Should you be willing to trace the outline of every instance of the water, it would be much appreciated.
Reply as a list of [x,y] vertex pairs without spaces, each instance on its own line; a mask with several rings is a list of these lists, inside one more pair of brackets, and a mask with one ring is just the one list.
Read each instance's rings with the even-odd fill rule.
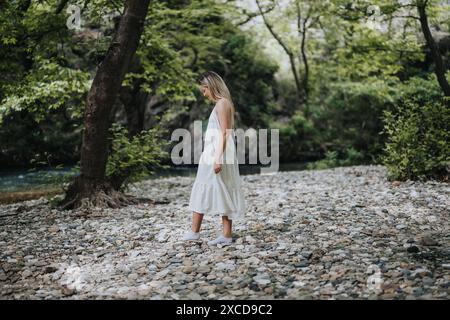
[[34,170],[30,169],[30,170],[23,169],[19,170],[10,170],[6,171],[4,170],[0,171],[0,192],[8,192],[32,190],[38,189],[42,187],[48,187],[57,185],[61,183],[65,177],[70,177],[75,175],[76,173],[72,172],[73,167],[68,166],[60,169],[49,168]]
[[[0,171],[0,192],[11,192],[33,190],[60,185],[65,179],[69,179],[78,173],[74,171],[72,166],[67,166],[59,169],[49,168],[34,170],[16,170]],[[197,170],[197,166],[177,166],[155,172],[150,178],[155,178],[179,176],[195,176]],[[260,174],[261,165],[239,165],[240,175],[255,174]],[[279,171],[285,171],[302,170],[306,169],[307,163],[284,163],[280,165]]]

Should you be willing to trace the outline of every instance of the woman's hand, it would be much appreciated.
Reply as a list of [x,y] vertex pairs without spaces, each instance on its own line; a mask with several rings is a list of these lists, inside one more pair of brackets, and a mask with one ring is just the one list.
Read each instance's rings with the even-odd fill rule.
[[222,164],[215,162],[214,166],[214,170],[217,175],[222,169]]

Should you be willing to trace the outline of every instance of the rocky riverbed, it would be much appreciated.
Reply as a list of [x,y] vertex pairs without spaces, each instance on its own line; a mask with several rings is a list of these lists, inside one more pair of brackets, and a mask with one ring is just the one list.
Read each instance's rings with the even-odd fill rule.
[[186,209],[194,177],[173,177],[141,182],[129,188],[131,194],[156,200],[157,204],[142,204],[121,209],[61,212],[51,208],[46,198],[0,206],[0,298],[7,299],[450,299],[450,187],[448,183],[431,182],[387,182],[385,168],[381,166],[357,166],[316,171],[279,172],[273,175],[252,175],[242,176],[248,210],[246,220],[234,225],[234,244],[224,247],[209,247],[206,242],[217,235],[221,227],[219,216],[205,216],[201,240],[188,243],[180,241],[182,234],[189,229],[191,213]]

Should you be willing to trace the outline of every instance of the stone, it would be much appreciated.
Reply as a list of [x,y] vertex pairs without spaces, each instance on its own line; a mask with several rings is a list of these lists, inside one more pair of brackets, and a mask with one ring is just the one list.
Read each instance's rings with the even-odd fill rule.
[[187,266],[183,268],[182,271],[184,273],[190,274],[191,273],[194,271],[194,267],[192,266]]
[[303,251],[299,253],[301,254],[300,255],[305,259],[310,259],[312,257],[313,253],[310,251]]
[[416,246],[410,246],[407,248],[407,252],[410,253],[418,253],[420,251],[418,247]]
[[217,270],[222,271],[234,270],[235,268],[235,264],[232,262],[221,262],[217,263],[216,266],[215,266]]
[[188,299],[191,300],[202,300],[202,298],[198,293],[194,292],[190,292],[187,296]]
[[419,277],[424,278],[422,277],[430,276],[432,275],[430,271],[426,269],[422,268],[418,268],[420,269],[416,269],[413,273],[412,276],[415,277]]
[[[155,299],[246,299],[441,299],[448,300],[450,239],[442,235],[450,234],[450,218],[446,212],[448,205],[448,183],[436,181],[392,183],[388,181],[386,167],[376,165],[286,172],[280,171],[272,175],[243,175],[242,180],[248,203],[246,220],[235,224],[233,231],[237,240],[232,245],[221,248],[208,246],[205,240],[221,230],[219,224],[205,224],[203,240],[187,243],[179,240],[186,228],[186,220],[181,218],[185,212],[193,176],[168,177],[140,181],[132,184],[127,192],[137,197],[159,200],[154,203],[130,205],[122,208],[60,211],[53,209],[45,197],[14,204],[0,204],[0,215],[15,211],[21,205],[27,208],[17,216],[3,216],[0,227],[0,296],[5,299]],[[382,281],[381,292],[371,292],[367,286],[369,277],[378,275]]]
[[205,266],[200,266],[196,268],[196,272],[199,273],[204,273],[202,274],[208,273],[212,270],[211,269],[209,266],[203,265]]
[[229,293],[234,296],[240,296],[244,294],[245,293],[241,290],[231,290]]
[[420,241],[420,244],[424,246],[435,246],[439,245],[439,243],[429,235],[422,237]]
[[44,270],[45,273],[52,273],[58,270],[58,268],[54,266],[46,266]]
[[259,274],[254,277],[253,278],[253,279],[257,284],[261,286],[265,286],[271,283],[270,276],[267,274]]
[[65,286],[61,289],[61,292],[64,297],[65,296],[71,296],[75,294],[76,292],[77,291],[73,288],[69,288]]
[[192,266],[193,264],[192,260],[190,259],[184,259],[182,263],[184,264],[182,265],[188,266]]
[[128,278],[133,281],[138,279],[139,278],[138,274],[134,273],[132,273],[128,275]]
[[22,272],[22,277],[25,278],[26,278],[32,275],[33,273],[31,270],[27,269]]

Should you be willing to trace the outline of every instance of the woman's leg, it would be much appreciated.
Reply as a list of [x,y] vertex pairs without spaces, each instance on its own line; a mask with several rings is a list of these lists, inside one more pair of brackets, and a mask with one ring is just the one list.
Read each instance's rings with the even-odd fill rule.
[[227,217],[229,216],[222,216],[223,228],[223,235],[228,238],[231,238],[232,230],[232,220]]
[[200,231],[201,225],[203,218],[203,214],[195,212],[193,213],[192,228],[191,226],[192,231],[196,233]]

